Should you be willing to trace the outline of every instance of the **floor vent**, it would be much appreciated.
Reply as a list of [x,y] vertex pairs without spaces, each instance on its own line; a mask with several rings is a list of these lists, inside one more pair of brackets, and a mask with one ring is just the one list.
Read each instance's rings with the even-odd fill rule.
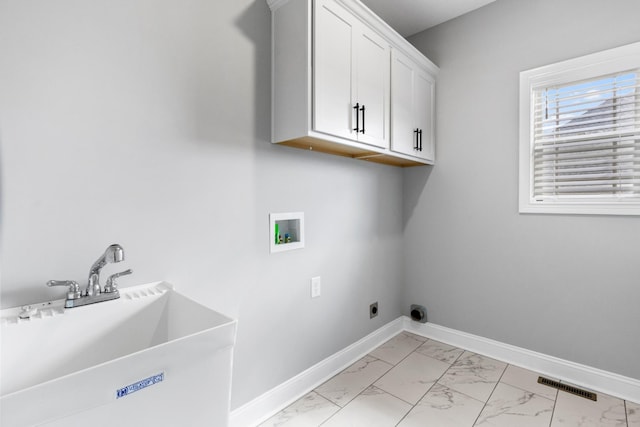
[[577,387],[565,384],[546,378],[539,376],[537,382],[540,384],[546,385],[581,397],[594,401],[597,401],[597,394]]

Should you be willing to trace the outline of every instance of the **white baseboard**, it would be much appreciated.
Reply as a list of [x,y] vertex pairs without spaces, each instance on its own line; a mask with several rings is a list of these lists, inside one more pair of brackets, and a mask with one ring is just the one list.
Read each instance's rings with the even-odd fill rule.
[[635,379],[568,361],[507,344],[430,323],[424,324],[412,321],[409,317],[402,316],[377,330],[362,339],[242,406],[232,411],[230,415],[230,427],[247,427],[256,426],[347,367],[389,339],[401,332],[406,331],[474,352],[534,371],[549,377],[634,402],[640,402],[640,380]]
[[640,402],[640,380],[628,377],[525,349],[430,323],[424,324],[412,321],[409,317],[404,317],[404,330],[432,339],[503,361],[507,363],[531,370],[552,378],[603,393],[634,402]]
[[404,318],[400,317],[378,329],[355,343],[327,358],[299,374],[231,412],[229,427],[246,427],[255,426],[264,421],[305,394],[309,392],[361,358],[380,345],[404,330]]

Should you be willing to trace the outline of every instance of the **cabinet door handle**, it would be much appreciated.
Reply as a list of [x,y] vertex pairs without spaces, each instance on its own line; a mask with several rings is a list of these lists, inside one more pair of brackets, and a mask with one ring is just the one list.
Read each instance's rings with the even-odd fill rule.
[[360,110],[362,113],[362,128],[361,133],[365,134],[365,107],[363,104],[360,109]]
[[422,140],[422,129],[420,129],[419,132],[419,150],[421,153],[423,149]]
[[359,114],[360,108],[359,103],[356,103],[354,107],[353,108],[355,111],[356,123],[356,127],[352,130],[358,132],[360,131],[359,126]]
[[419,151],[419,129],[417,128],[413,131],[415,135],[415,143],[414,150]]

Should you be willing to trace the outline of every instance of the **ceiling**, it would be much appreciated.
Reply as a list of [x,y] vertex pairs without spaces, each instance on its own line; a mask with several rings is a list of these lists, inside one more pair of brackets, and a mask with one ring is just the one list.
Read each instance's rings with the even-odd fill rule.
[[361,0],[365,4],[399,33],[403,36],[407,37],[434,26],[479,8],[496,0]]

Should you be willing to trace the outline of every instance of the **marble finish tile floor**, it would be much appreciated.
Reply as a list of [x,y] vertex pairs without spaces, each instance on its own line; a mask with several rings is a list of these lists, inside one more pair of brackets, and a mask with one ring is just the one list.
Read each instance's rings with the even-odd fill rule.
[[640,427],[640,404],[626,401],[600,393],[595,402],[537,383],[538,374],[534,372],[407,332],[402,332],[263,423],[262,427],[454,427]]

